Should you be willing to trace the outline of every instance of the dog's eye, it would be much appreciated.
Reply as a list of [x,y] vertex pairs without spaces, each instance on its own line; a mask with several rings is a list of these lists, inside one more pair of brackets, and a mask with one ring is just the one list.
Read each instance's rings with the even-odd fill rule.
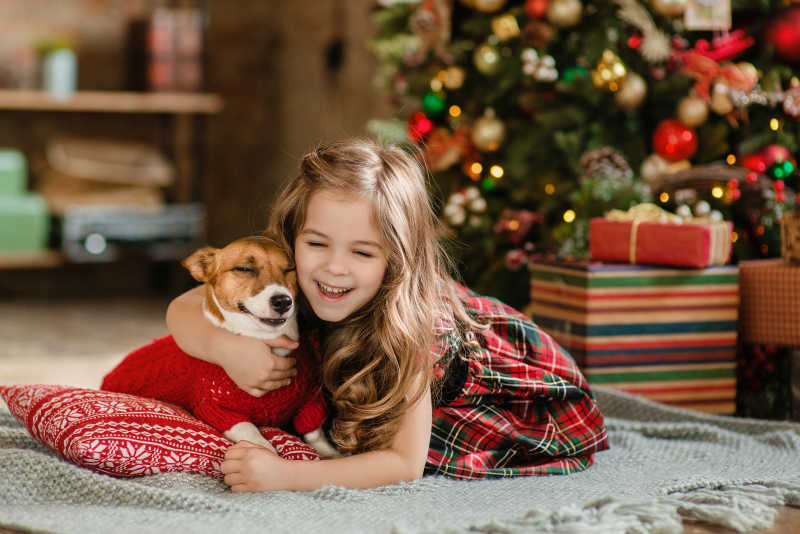
[[285,274],[287,274],[296,270],[296,267],[289,267],[291,268],[284,269],[283,272]]
[[252,268],[248,267],[247,267],[238,266],[233,268],[233,271],[235,271],[247,273],[252,274],[256,274],[256,270]]

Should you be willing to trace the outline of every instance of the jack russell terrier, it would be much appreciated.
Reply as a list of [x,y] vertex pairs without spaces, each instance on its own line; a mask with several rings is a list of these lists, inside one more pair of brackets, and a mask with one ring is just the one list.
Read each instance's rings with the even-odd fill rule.
[[[246,440],[275,451],[255,425],[281,427],[293,422],[295,430],[324,457],[340,456],[325,436],[322,426],[327,416],[327,409],[318,380],[319,352],[306,340],[294,353],[297,373],[290,384],[255,398],[237,387],[221,367],[190,356],[182,351],[169,335],[131,353],[104,378],[101,389],[153,398],[182,406],[235,442]],[[205,283],[204,315],[212,323],[238,334],[268,341],[282,335],[298,340],[295,299],[298,289],[295,270],[290,266],[288,257],[277,241],[267,236],[242,238],[220,249],[208,247],[198,250],[182,262],[196,280]],[[273,352],[283,356],[289,351],[276,347]]]

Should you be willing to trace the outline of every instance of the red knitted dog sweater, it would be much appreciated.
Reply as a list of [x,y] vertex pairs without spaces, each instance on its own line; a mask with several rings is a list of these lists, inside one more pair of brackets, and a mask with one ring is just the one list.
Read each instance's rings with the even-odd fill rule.
[[140,348],[130,354],[104,378],[100,389],[147,397],[175,404],[186,409],[221,432],[225,432],[236,424],[249,421],[258,426],[269,426],[285,428],[292,423],[297,434],[302,435],[321,427],[328,415],[317,377],[318,361],[307,341],[290,355],[296,358],[297,374],[287,386],[271,391],[261,397],[254,397],[237,387],[221,367],[190,356],[181,350],[169,335]]

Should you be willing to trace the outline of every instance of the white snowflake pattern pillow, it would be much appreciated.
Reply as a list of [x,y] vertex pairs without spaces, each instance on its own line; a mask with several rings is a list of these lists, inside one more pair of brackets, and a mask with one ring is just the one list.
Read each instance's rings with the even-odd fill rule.
[[[74,464],[114,476],[136,476],[175,471],[195,472],[221,478],[220,466],[226,449],[232,444],[216,430],[179,407],[160,401],[126,394],[55,385],[0,386],[0,393],[14,417],[24,425],[35,439]],[[271,442],[281,457],[293,460],[319,460],[317,452],[297,437],[276,428],[265,427],[260,429],[266,439]]]

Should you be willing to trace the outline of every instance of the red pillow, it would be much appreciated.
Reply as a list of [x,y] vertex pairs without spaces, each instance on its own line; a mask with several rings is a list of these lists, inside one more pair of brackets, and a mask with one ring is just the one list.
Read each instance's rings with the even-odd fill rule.
[[[12,413],[28,430],[35,439],[77,465],[114,476],[135,476],[174,471],[195,472],[222,478],[220,467],[225,451],[232,443],[213,428],[179,407],[161,401],[125,394],[55,385],[0,386],[0,393]],[[316,460],[320,457],[315,450],[298,438],[277,428],[262,427],[261,432],[283,458],[295,460]]]

